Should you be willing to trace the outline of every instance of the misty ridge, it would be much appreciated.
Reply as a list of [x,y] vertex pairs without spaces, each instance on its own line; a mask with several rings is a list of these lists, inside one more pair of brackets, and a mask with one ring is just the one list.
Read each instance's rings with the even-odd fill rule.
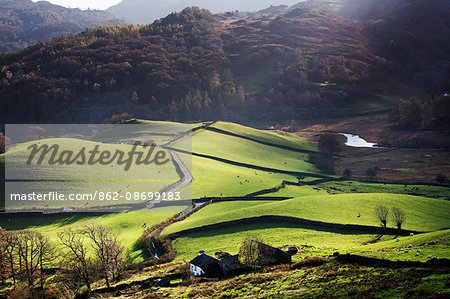
[[187,7],[196,6],[205,9],[207,9],[214,13],[226,12],[238,10],[241,11],[258,11],[273,6],[284,5],[286,6],[295,4],[304,1],[294,0],[247,0],[243,1],[237,0],[224,1],[212,0],[170,0],[166,1],[154,0],[123,0],[122,2],[107,9],[107,11],[121,17],[134,23],[144,24],[151,23],[157,19],[158,19],[173,12],[179,12]]
[[[79,34],[66,35],[40,42],[17,53],[0,53],[0,116],[12,123],[24,122],[31,123],[47,122],[56,123],[122,122],[133,117],[157,120],[188,121],[221,119],[235,121],[287,119],[354,115],[366,103],[381,101],[376,95],[386,92],[398,93],[398,86],[414,87],[427,95],[438,95],[448,91],[448,79],[450,72],[450,28],[448,19],[449,5],[448,1],[390,0],[302,1],[292,6],[270,7],[258,12],[249,13],[239,12],[213,13],[205,9],[194,7],[185,8],[180,13],[171,13],[151,24],[101,27],[87,30]],[[139,2],[125,1],[121,4],[135,3],[135,10],[146,12],[152,11],[138,6]],[[392,104],[380,102],[379,109],[392,109]]]

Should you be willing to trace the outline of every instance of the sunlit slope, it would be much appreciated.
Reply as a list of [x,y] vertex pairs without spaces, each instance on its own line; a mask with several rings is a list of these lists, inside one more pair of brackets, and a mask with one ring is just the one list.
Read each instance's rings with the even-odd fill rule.
[[30,229],[38,231],[49,237],[53,241],[58,242],[58,233],[64,231],[64,229],[71,227],[74,229],[81,228],[85,225],[91,223],[102,225],[112,230],[118,234],[118,238],[121,243],[126,249],[130,250],[132,256],[135,261],[141,261],[144,257],[144,253],[137,245],[137,241],[144,229],[169,218],[186,207],[179,206],[177,207],[155,208],[136,211],[117,213],[108,213],[104,214],[94,213],[62,214],[55,214],[35,216],[26,216],[22,215],[13,217],[9,215],[0,215],[0,227],[10,230]]
[[[206,156],[211,159],[218,159],[223,162],[233,164],[234,162],[250,168],[266,168],[265,171],[276,170],[283,172],[305,173],[306,174],[323,175],[315,166],[308,162],[308,153],[316,149],[310,143],[303,139],[291,134],[271,131],[258,130],[228,123],[215,123],[206,129],[201,129],[171,144],[172,148],[188,151],[191,149],[194,154],[198,154]],[[224,131],[211,131],[215,128],[214,126],[230,128],[239,135],[231,135]]]
[[[123,124],[117,125],[111,125],[111,129],[102,131],[91,138],[92,141],[109,142],[125,141],[127,142],[134,141],[147,142],[152,141],[158,145],[163,145],[190,131],[195,128],[203,125],[202,123],[192,124],[181,123],[161,121],[151,121],[132,119]],[[102,128],[108,128],[107,124],[99,127]]]
[[[136,165],[135,160],[126,171],[126,164],[118,165],[117,159],[106,165],[96,163],[89,165],[89,152],[98,146],[98,152],[109,152],[112,156],[117,152],[124,152],[124,159],[128,159],[128,153],[132,150],[132,145],[110,144],[67,138],[53,138],[30,142],[17,145],[6,154],[6,178],[11,185],[20,185],[25,191],[42,192],[59,192],[67,194],[74,193],[78,194],[85,193],[93,194],[97,192],[117,192],[118,196],[124,196],[116,202],[109,202],[108,204],[130,203],[125,200],[127,193],[142,192],[156,192],[178,180],[179,176],[168,152],[166,152],[167,163],[157,166],[153,163],[149,165]],[[59,159],[64,151],[71,151],[73,160],[84,148],[85,162],[80,165],[74,162],[69,165],[65,163],[49,164],[53,152],[46,154],[40,166],[36,163],[40,157],[40,153],[36,154],[30,166],[25,163],[29,158],[31,151],[27,148],[34,144],[50,147],[54,145],[59,146],[54,159]],[[100,202],[98,197],[97,201],[83,202],[72,201],[68,202],[35,202],[15,203],[15,205],[29,208],[33,205],[46,206],[50,208],[78,206],[88,207],[102,205],[107,202]]]
[[316,145],[301,138],[293,134],[286,132],[275,130],[260,130],[249,127],[243,126],[238,124],[227,122],[216,122],[209,127],[213,129],[217,129],[232,133],[241,136],[267,143],[289,147],[301,150],[317,151],[317,147]]
[[[202,209],[184,221],[173,224],[163,232],[167,234],[190,228],[237,219],[267,215],[273,215],[290,216],[325,222],[379,226],[374,213],[375,206],[384,205],[389,208],[400,207],[406,212],[406,220],[403,226],[404,229],[423,231],[430,231],[450,227],[450,201],[415,196],[379,193],[369,193],[367,194],[355,194],[321,195],[299,197],[279,202],[262,204],[255,207],[240,207],[241,202],[223,203],[215,203]],[[217,209],[218,205],[224,206],[221,213],[211,213],[209,209]],[[389,221],[387,226],[394,227],[393,222]],[[358,218],[358,213],[362,214]]]
[[201,131],[193,135],[191,141],[190,137],[184,139],[179,142],[173,144],[172,147],[182,149],[192,146],[192,151],[195,153],[216,157],[232,161],[263,167],[286,171],[311,173],[320,175],[320,171],[313,165],[307,162],[308,158],[308,154],[266,145],[237,137],[206,130],[207,131]]
[[[250,234],[260,236],[266,243],[276,247],[290,245],[296,245],[303,249],[307,249],[305,253],[301,253],[293,256],[294,260],[310,256],[321,254],[328,255],[337,250],[346,251],[375,240],[379,234],[369,232],[341,230],[304,226],[292,223],[280,222],[263,222],[236,226],[194,233],[183,236],[174,240],[173,244],[176,251],[178,260],[191,260],[199,250],[206,250],[210,254],[220,251],[228,252],[235,255],[238,251],[238,247],[246,235]],[[395,239],[394,235],[385,235],[381,240],[388,240]],[[312,246],[316,248],[303,247],[301,245]]]
[[174,240],[173,244],[177,254],[177,260],[191,260],[199,249],[207,250],[209,254],[220,251],[228,252],[234,254],[238,252],[238,247],[246,235],[250,234],[259,236],[267,243],[277,247],[291,245],[297,246],[304,251],[293,256],[293,260],[300,260],[309,256],[322,255],[327,256],[337,251],[341,253],[350,253],[378,258],[384,258],[394,260],[419,261],[423,262],[429,260],[429,256],[435,256],[439,258],[450,258],[448,243],[450,239],[450,230],[442,230],[410,236],[381,235],[363,231],[355,231],[321,228],[281,222],[262,222],[218,229],[188,234]]

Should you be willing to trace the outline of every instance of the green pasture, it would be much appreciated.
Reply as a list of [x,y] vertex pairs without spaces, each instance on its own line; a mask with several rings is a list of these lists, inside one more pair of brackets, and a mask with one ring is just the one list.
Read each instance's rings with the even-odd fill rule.
[[313,143],[309,142],[302,138],[294,134],[286,132],[275,130],[260,130],[249,127],[243,126],[238,124],[227,122],[215,122],[211,127],[219,129],[236,134],[242,136],[273,144],[285,146],[304,150],[317,151],[317,146]]
[[[445,200],[398,194],[374,193],[367,194],[346,194],[305,196],[278,202],[262,204],[254,207],[241,207],[239,201],[233,202],[231,206],[224,206],[222,213],[211,214],[210,210],[215,205],[222,205],[226,203],[215,203],[204,208],[185,220],[174,224],[166,229],[163,233],[167,234],[194,227],[238,219],[266,215],[277,215],[298,217],[312,220],[336,223],[378,226],[379,224],[374,214],[375,206],[384,205],[389,208],[398,207],[403,209],[406,214],[406,220],[402,228],[420,231],[431,231],[450,227],[450,202]],[[393,222],[389,221],[388,226],[393,227]]]
[[[212,255],[216,252],[221,251],[228,252],[232,254],[236,254],[238,250],[238,246],[247,234],[256,235],[262,238],[264,242],[273,246],[277,247],[289,245],[294,245],[306,251],[297,255],[294,259],[300,259],[307,256],[316,255],[319,250],[328,253],[340,250],[348,250],[359,245],[374,241],[378,235],[366,232],[350,231],[307,226],[290,223],[278,222],[261,222],[252,224],[242,225],[189,234],[176,239],[173,243],[176,251],[178,260],[189,260],[195,257],[196,252],[200,250],[205,250],[208,254]],[[394,236],[386,235],[381,240],[389,240],[394,238]]]
[[185,150],[189,150],[192,146],[192,152],[217,157],[218,157],[236,162],[240,162],[257,166],[289,171],[319,174],[321,172],[312,164],[307,162],[308,158],[308,154],[296,152],[262,144],[248,140],[211,131],[197,131],[194,134],[172,144],[172,147]]
[[99,224],[111,229],[118,234],[118,238],[122,245],[129,250],[134,261],[142,261],[146,256],[145,252],[137,247],[137,241],[146,227],[149,227],[155,224],[163,221],[171,217],[176,213],[186,208],[185,206],[179,206],[175,207],[165,207],[117,213],[90,213],[46,214],[37,216],[35,215],[0,215],[0,227],[10,230],[14,230],[29,229],[38,231],[47,236],[56,243],[58,243],[58,233],[69,227],[75,228],[80,228],[84,225],[91,223]]
[[295,186],[289,185],[278,191],[265,196],[287,196],[296,197],[308,195],[330,194],[353,193],[382,193],[405,194],[428,197],[434,198],[447,199],[450,192],[450,188],[441,186],[419,185],[390,184],[351,181],[332,181],[330,182],[322,183],[312,186]]
[[[35,164],[40,155],[38,153],[31,165],[25,164],[31,151],[26,148],[37,142],[38,146],[46,145],[51,146],[55,144],[59,146],[58,155],[66,151],[73,151],[72,160],[84,147],[86,163],[89,158],[89,152],[97,145],[100,152],[107,151],[113,155],[117,151],[125,152],[124,159],[128,158],[127,154],[133,146],[120,144],[107,144],[68,138],[52,138],[19,144],[7,152],[5,161],[7,174],[6,178],[10,180],[20,180],[16,182],[7,182],[11,186],[21,186],[17,190],[23,193],[46,193],[51,191],[63,193],[67,196],[71,194],[93,194],[103,192],[117,193],[116,201],[100,200],[99,196],[96,201],[37,201],[15,202],[10,204],[16,208],[28,208],[39,207],[58,208],[71,207],[84,208],[98,206],[137,203],[127,200],[127,196],[136,192],[156,192],[180,179],[169,153],[164,150],[168,162],[162,165],[146,164],[137,165],[134,160],[129,170],[125,170],[125,165],[118,165],[116,160],[112,163],[105,165],[98,163],[91,165],[74,163],[70,165],[62,164],[48,164],[51,154],[47,154],[40,165]],[[146,151],[142,150],[146,156]],[[19,181],[24,179],[28,181]]]
[[238,166],[209,159],[183,154],[178,155],[184,162],[192,160],[192,172],[193,176],[192,189],[192,194],[193,198],[216,196],[242,196],[268,188],[272,188],[281,184],[283,180],[296,181],[296,176],[286,174],[267,172]]

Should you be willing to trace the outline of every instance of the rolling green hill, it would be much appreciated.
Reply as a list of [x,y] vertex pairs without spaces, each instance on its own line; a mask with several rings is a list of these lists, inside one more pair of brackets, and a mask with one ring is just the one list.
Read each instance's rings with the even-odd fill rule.
[[[51,209],[68,207],[87,208],[94,206],[137,203],[141,202],[126,201],[126,192],[158,192],[163,188],[175,182],[180,178],[172,161],[160,166],[151,165],[138,165],[134,163],[129,170],[125,172],[125,166],[112,163],[105,165],[98,163],[91,165],[84,164],[80,165],[74,163],[70,165],[48,164],[51,154],[47,154],[41,165],[37,166],[38,154],[34,159],[32,168],[25,163],[29,157],[30,151],[26,148],[36,142],[27,142],[16,146],[6,153],[6,162],[7,180],[28,180],[27,182],[9,183],[13,184],[20,184],[24,192],[46,193],[51,191],[67,194],[93,194],[97,192],[117,192],[119,201],[52,201],[51,203],[43,201],[35,201],[15,202],[9,207],[20,208],[47,207]],[[38,146],[46,145],[51,146],[55,144],[59,146],[58,155],[65,151],[74,151],[73,158],[84,148],[86,155],[97,146],[99,151],[109,151],[113,156],[116,151],[129,152],[133,146],[124,144],[108,144],[70,138],[52,138],[38,140]],[[170,154],[166,152],[167,157],[171,159]]]
[[185,208],[182,205],[177,207],[173,207],[146,209],[138,211],[134,211],[118,213],[108,213],[104,214],[96,213],[79,213],[33,216],[24,216],[23,214],[19,216],[3,215],[0,214],[0,227],[10,230],[14,230],[29,229],[38,231],[47,236],[56,243],[58,239],[57,234],[66,228],[71,227],[75,229],[92,222],[102,225],[112,230],[118,234],[118,239],[125,248],[129,250],[133,259],[137,262],[147,258],[147,254],[137,246],[137,241],[145,227],[149,227],[157,223],[164,221]]
[[[262,204],[255,207],[240,207],[241,202],[227,202],[215,203],[202,209],[184,221],[176,223],[166,229],[163,233],[168,234],[195,227],[237,219],[267,215],[273,215],[290,216],[326,222],[378,226],[377,220],[374,214],[374,208],[379,205],[384,205],[389,208],[400,207],[406,212],[407,218],[403,227],[405,229],[421,231],[430,231],[450,227],[450,203],[445,200],[425,198],[416,196],[381,193],[368,193],[366,194],[348,194],[307,196],[295,198],[279,202]],[[210,209],[217,209],[222,212],[218,213],[210,212]],[[358,217],[359,212],[362,216]]]
[[[187,137],[171,145],[171,147],[178,149],[184,149],[192,147],[192,152],[205,155],[217,157],[232,161],[254,165],[260,167],[264,167],[293,172],[303,172],[317,174],[321,172],[313,165],[307,162],[308,156],[306,153],[297,152],[259,143],[254,141],[207,130],[201,130],[194,133],[192,137]],[[273,134],[274,145],[281,145],[285,143],[290,143],[294,145],[298,148],[302,146],[309,147],[313,147],[299,137],[295,139],[289,135],[290,139],[284,139],[282,135]],[[267,133],[263,131],[259,131],[262,136],[271,136],[271,132]],[[253,134],[252,129],[248,133]],[[280,143],[275,142],[280,141]]]

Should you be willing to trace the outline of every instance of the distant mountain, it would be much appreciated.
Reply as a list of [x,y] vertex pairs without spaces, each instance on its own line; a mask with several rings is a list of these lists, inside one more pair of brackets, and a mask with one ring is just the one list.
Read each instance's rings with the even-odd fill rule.
[[136,24],[149,24],[156,20],[173,12],[179,12],[187,7],[195,6],[209,10],[214,13],[239,10],[240,11],[256,11],[270,6],[271,5],[293,5],[301,0],[231,0],[224,1],[210,0],[167,0],[163,1],[159,0],[124,0],[118,4],[107,9],[107,11],[131,21]]
[[226,119],[231,120],[268,120],[347,115],[355,113],[363,100],[376,98],[379,93],[394,93],[396,87],[433,94],[449,90],[450,67],[449,10],[445,0],[410,0],[396,1],[403,5],[391,6],[393,0],[367,0],[370,5],[360,9],[355,4],[365,0],[351,0],[350,4],[333,2],[326,6],[323,1],[308,2],[294,7],[274,7],[254,15],[232,12],[213,15],[209,11],[190,7],[179,13],[173,13],[149,25],[95,28],[73,35],[41,42],[19,52],[0,54],[0,118],[7,122],[100,122],[114,114],[128,112],[138,117],[153,119],[190,120]]
[[0,0],[0,51],[6,52],[19,50],[35,43],[39,40],[45,40],[54,36],[72,33],[78,33],[87,28],[99,26],[122,25],[126,22],[107,12],[94,10],[82,11],[78,9],[70,9],[47,2],[37,2],[35,3],[30,0]]

